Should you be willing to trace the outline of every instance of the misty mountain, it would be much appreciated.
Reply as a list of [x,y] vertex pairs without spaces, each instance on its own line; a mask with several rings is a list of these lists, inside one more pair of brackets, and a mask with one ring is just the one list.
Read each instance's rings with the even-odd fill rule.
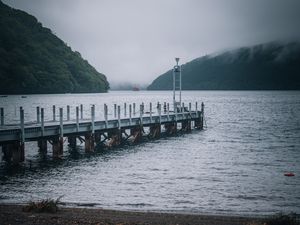
[[[300,42],[283,43],[277,42],[257,45],[252,47],[246,47],[224,52],[219,54],[210,55],[198,58],[182,65],[182,89],[189,90],[300,90]],[[168,90],[172,89],[172,69],[156,78],[148,88],[148,90]]]
[[4,4],[0,1],[0,62],[0,94],[14,94],[47,93],[106,92],[110,86],[104,75],[98,72],[85,60],[81,56],[79,52],[74,51],[55,35],[54,35],[50,29],[44,27],[38,22],[36,18],[20,10],[14,9]]

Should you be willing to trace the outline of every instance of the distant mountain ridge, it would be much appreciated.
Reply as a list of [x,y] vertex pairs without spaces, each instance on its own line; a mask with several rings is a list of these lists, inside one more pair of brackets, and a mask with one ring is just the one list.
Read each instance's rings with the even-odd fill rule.
[[[182,88],[186,90],[300,90],[300,42],[283,43],[277,42],[269,42],[271,43],[257,45],[250,47],[239,48],[234,50],[228,51],[218,54],[201,57],[182,65]],[[156,78],[148,87],[148,90],[168,90],[172,89],[172,69]]]
[[52,32],[50,29],[44,27],[38,22],[36,18],[20,10],[14,9],[0,2],[0,94],[24,94],[47,93],[71,93],[94,92],[107,92],[109,85],[106,76],[100,73],[85,60],[81,56],[79,52],[75,52],[56,36]]

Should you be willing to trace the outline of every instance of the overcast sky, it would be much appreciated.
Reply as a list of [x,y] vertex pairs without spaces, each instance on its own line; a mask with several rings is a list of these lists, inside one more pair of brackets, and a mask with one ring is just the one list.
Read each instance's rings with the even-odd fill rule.
[[82,56],[100,72],[104,73],[107,77],[109,82],[129,82],[139,84],[148,84],[159,75],[170,69],[175,63],[174,57],[180,57],[182,64],[200,56],[240,46],[246,46],[275,40],[288,39],[300,39],[300,0],[87,0],[3,0],[9,5],[15,8],[21,9],[35,16],[44,26],[49,28],[73,49],[80,52]]

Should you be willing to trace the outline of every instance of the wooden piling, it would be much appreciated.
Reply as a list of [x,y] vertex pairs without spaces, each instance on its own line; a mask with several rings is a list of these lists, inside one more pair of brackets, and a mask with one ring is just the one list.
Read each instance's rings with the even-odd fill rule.
[[44,108],[41,108],[41,136],[44,136]]
[[25,157],[24,152],[24,141],[23,143],[19,141],[15,141],[14,143],[9,145],[10,149],[10,150],[12,153],[12,163],[15,164],[19,164],[19,163],[24,161]]
[[108,128],[108,108],[106,104],[104,104],[104,115],[105,123],[105,127]]
[[76,106],[76,132],[79,132],[79,108],[80,107]]
[[121,127],[121,122],[120,118],[121,110],[119,105],[118,107],[118,128],[120,131]]
[[63,141],[61,137],[57,136],[56,136],[51,139],[52,149],[53,158],[60,158],[63,154]]
[[67,105],[67,121],[71,120],[70,119],[70,107],[71,106]]
[[37,123],[40,123],[40,107],[38,107],[40,106],[36,107],[36,113],[37,119]]
[[150,130],[149,137],[153,139],[158,138],[160,138],[161,132],[161,124],[158,123],[150,126]]
[[0,108],[0,125],[3,126],[4,124],[4,108]]
[[169,111],[169,103],[167,103],[167,114],[168,122],[170,120]]
[[46,154],[47,152],[47,140],[45,139],[40,139],[36,142],[38,143],[38,147],[40,152]]
[[52,107],[53,117],[53,121],[56,121],[56,107],[54,104]]
[[135,117],[136,111],[136,103],[133,103],[133,114]]
[[158,104],[158,108],[159,120],[159,124],[161,124],[161,104]]
[[127,115],[127,105],[128,104],[124,103],[124,115],[125,119]]
[[25,136],[24,121],[24,112],[23,108],[20,108],[20,126],[21,130],[20,139],[23,144],[25,141]]
[[150,123],[152,123],[152,105],[151,101],[149,106],[150,112]]
[[118,117],[117,116],[117,104],[114,104],[114,118]]
[[69,147],[74,148],[76,148],[76,136],[68,136],[68,143]]
[[80,119],[83,120],[83,105],[81,103],[80,108]]
[[129,123],[131,126],[132,122],[132,106],[130,103],[129,108]]

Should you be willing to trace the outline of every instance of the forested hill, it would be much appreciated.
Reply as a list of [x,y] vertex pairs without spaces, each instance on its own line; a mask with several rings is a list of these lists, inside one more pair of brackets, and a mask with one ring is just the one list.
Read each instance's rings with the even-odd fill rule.
[[0,0],[0,94],[19,94],[42,93],[68,93],[91,92],[107,92],[109,85],[105,76],[97,71],[85,60],[81,57],[80,53],[72,51],[63,41],[53,34],[51,30],[44,27],[38,22],[36,18],[22,11],[14,9],[4,4]]
[[[236,49],[236,50],[224,52],[220,54],[201,57],[183,65],[182,66],[182,88],[186,90],[300,90],[300,42],[294,42],[286,43],[272,42],[271,43]],[[156,78],[149,87],[148,85],[148,90],[167,90],[172,89],[172,72],[171,70]]]

